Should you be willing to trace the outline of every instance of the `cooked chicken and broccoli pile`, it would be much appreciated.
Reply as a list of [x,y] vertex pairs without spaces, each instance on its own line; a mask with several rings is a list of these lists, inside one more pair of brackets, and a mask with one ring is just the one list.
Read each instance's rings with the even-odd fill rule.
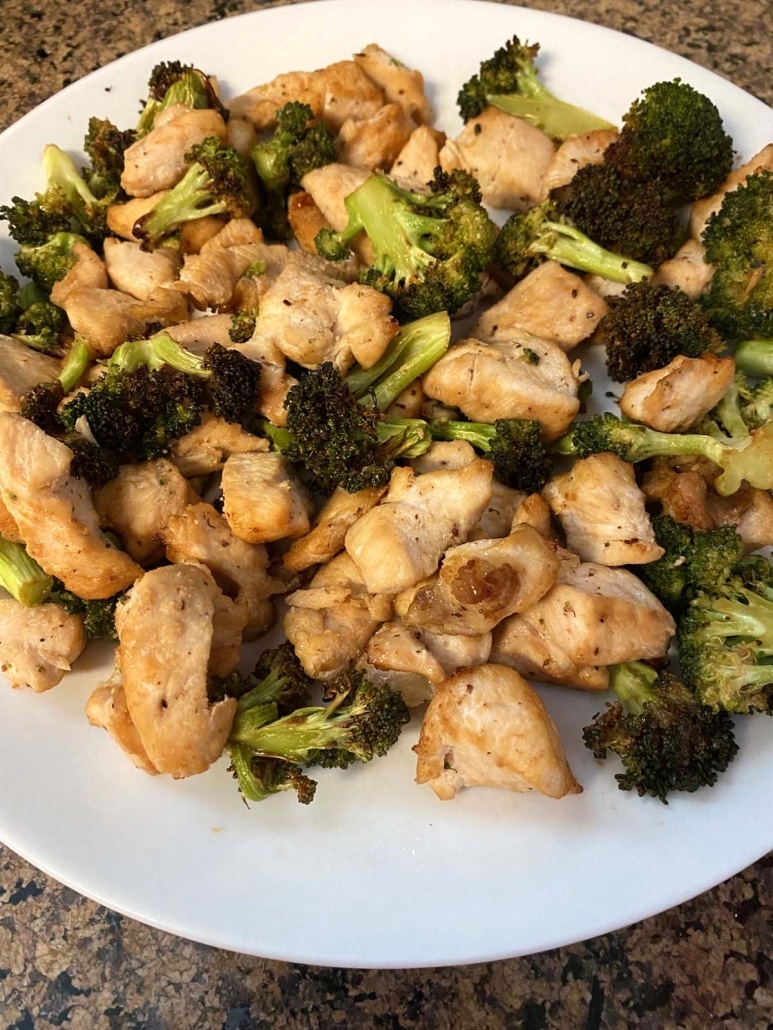
[[561,798],[581,790],[548,709],[565,689],[598,692],[599,714],[576,733],[599,760],[616,755],[619,787],[659,798],[713,784],[737,754],[736,718],[773,710],[773,570],[762,552],[773,540],[773,143],[740,165],[712,100],[679,79],[646,88],[616,126],[550,93],[540,79],[537,45],[511,38],[458,90],[462,130],[454,137],[435,124],[422,75],[377,45],[316,71],[292,71],[225,99],[213,75],[176,61],[153,67],[136,125],[89,119],[80,164],[52,142],[44,149],[42,190],[0,208],[16,248],[16,269],[0,273],[0,580],[0,663],[11,685],[43,691],[60,684],[94,638],[116,641],[114,671],[89,697],[85,711],[145,773],[188,777],[225,758],[244,798],[252,802],[289,790],[308,803],[316,790],[315,769],[342,768],[386,754],[417,712],[416,779],[445,800],[476,784]]

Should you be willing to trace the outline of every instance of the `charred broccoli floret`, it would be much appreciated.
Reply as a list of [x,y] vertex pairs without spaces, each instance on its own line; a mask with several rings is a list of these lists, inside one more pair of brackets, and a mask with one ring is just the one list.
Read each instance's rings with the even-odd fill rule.
[[69,322],[63,309],[48,301],[38,301],[23,310],[19,316],[15,329],[10,335],[19,342],[35,350],[52,355],[60,355],[62,347],[62,336],[69,328]]
[[615,775],[621,790],[636,790],[639,796],[650,795],[668,804],[668,795],[675,791],[693,792],[705,786],[713,786],[738,752],[732,718],[724,711],[715,711],[701,702],[689,688],[673,673],[657,671],[643,662],[630,662],[610,667],[610,688],[619,698],[582,730],[584,742],[597,759],[604,760],[610,752],[621,758],[624,771]]
[[684,241],[685,229],[677,209],[666,202],[657,186],[649,182],[631,184],[608,165],[591,163],[580,168],[569,183],[559,191],[556,200],[556,210],[582,232],[606,249],[655,267],[673,256]]
[[89,243],[82,235],[75,233],[61,232],[47,238],[44,242],[33,245],[24,243],[19,247],[15,255],[16,264],[20,272],[38,285],[45,295],[49,295],[54,285],[64,277],[77,261],[79,248],[90,247]]
[[349,221],[342,233],[323,228],[315,240],[318,253],[329,260],[342,260],[350,255],[349,242],[363,230],[373,245],[374,261],[360,273],[359,280],[392,298],[395,313],[400,321],[410,321],[438,311],[456,312],[476,296],[482,285],[481,276],[488,266],[497,232],[496,226],[483,206],[477,181],[468,173],[460,171],[445,173],[437,168],[428,193],[418,193],[402,189],[384,173],[374,173],[344,199]]
[[709,352],[718,352],[722,345],[721,337],[711,326],[700,306],[682,291],[645,280],[629,284],[620,295],[608,298],[606,314],[601,318],[593,336],[593,341],[605,347],[607,373],[614,382],[630,381],[645,373],[665,367],[679,355],[695,358]]
[[89,347],[82,338],[76,337],[65,356],[60,374],[57,379],[51,382],[42,382],[31,388],[23,397],[20,408],[20,414],[32,421],[50,435],[59,435],[65,431],[65,427],[59,415],[59,407],[66,396],[77,386],[92,363],[93,356]]
[[491,58],[481,62],[479,72],[464,83],[458,94],[457,103],[461,117],[466,122],[478,116],[489,105],[495,106],[534,125],[553,138],[560,139],[602,128],[613,128],[611,124],[583,109],[561,100],[551,93],[541,81],[536,66],[539,44],[522,43],[516,35],[503,46],[496,50]]
[[146,249],[152,249],[165,237],[174,232],[185,222],[208,216],[225,214],[234,217],[248,216],[254,211],[256,202],[255,191],[247,161],[237,150],[216,136],[212,136],[193,146],[186,156],[188,167],[184,176],[173,188],[134,224],[133,234]]
[[113,202],[122,195],[121,178],[124,166],[124,153],[137,137],[133,129],[119,130],[109,119],[90,116],[83,146],[84,150],[90,161],[90,166],[83,169],[82,174],[92,194],[100,200],[109,199]]
[[286,241],[292,234],[287,215],[287,201],[290,193],[300,188],[302,179],[308,172],[337,160],[335,136],[321,120],[316,119],[310,106],[298,101],[290,101],[277,111],[276,126],[271,137],[256,144],[250,151],[260,182],[261,199],[257,219],[267,238]]
[[578,422],[554,445],[557,452],[582,458],[598,452],[609,451],[626,461],[635,463],[655,457],[702,456],[715,463],[720,470],[713,486],[722,497],[736,493],[745,479],[752,486],[767,490],[773,489],[773,423],[768,422],[742,437],[721,439],[716,436],[700,433],[668,433],[657,431],[643,425],[622,420],[609,411]]
[[649,182],[657,185],[664,195],[676,201],[688,203],[715,192],[730,172],[734,156],[732,139],[725,130],[719,110],[709,98],[688,84],[677,78],[671,81],[658,82],[645,89],[623,116],[623,126],[617,139],[604,151],[604,162],[633,182]]
[[15,330],[17,322],[22,310],[19,300],[19,283],[15,276],[7,273],[0,269],[0,334],[9,335]]
[[61,581],[54,579],[49,599],[69,613],[83,616],[86,635],[89,639],[104,640],[117,640],[117,633],[115,625],[115,612],[117,604],[124,595],[120,592],[106,599],[86,600],[65,588]]
[[569,219],[559,214],[554,201],[546,201],[522,213],[513,213],[503,225],[495,241],[492,252],[492,265],[517,280],[521,279],[543,261],[552,260],[574,269],[598,275],[615,282],[628,283],[650,278],[654,272],[650,266],[604,248],[578,229]]
[[486,423],[438,419],[430,422],[428,427],[434,440],[466,440],[493,463],[495,477],[505,485],[529,493],[540,492],[552,475],[552,458],[542,438],[542,427],[536,420],[520,419],[498,419],[491,423]]
[[244,343],[251,339],[255,331],[258,313],[257,308],[250,308],[233,313],[231,317],[231,323],[229,327],[229,339],[234,343]]
[[201,109],[212,108],[227,116],[227,112],[220,101],[216,90],[209,76],[193,66],[177,61],[160,62],[152,68],[148,82],[147,98],[142,102],[140,114],[135,132],[138,137],[144,135],[152,129],[155,119],[160,112],[173,104],[181,104],[192,109]]
[[0,536],[0,585],[15,599],[26,606],[36,606],[47,600],[54,581],[28,553],[24,545]]

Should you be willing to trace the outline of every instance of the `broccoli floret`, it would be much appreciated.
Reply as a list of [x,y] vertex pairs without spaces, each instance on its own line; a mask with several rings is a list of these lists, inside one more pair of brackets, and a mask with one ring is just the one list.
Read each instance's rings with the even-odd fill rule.
[[737,368],[735,380],[737,385],[736,390],[737,402],[740,415],[748,428],[755,428],[763,424],[773,417],[773,374],[766,376],[751,385],[741,370]]
[[727,579],[736,571],[745,558],[745,549],[742,539],[733,527],[728,525],[706,530],[702,530],[677,522],[667,514],[652,519],[652,524],[656,542],[666,552],[656,560],[636,567],[636,572],[645,584],[673,615],[677,615],[699,592]]
[[308,804],[312,802],[316,792],[317,782],[302,771],[298,764],[270,757],[256,755],[249,748],[239,744],[229,744],[227,749],[230,760],[230,769],[237,780],[240,792],[246,801],[257,802],[287,790],[295,790],[299,803]]
[[308,172],[337,160],[335,136],[323,122],[316,119],[310,106],[298,101],[291,101],[278,110],[275,129],[271,137],[256,144],[250,151],[260,182],[261,199],[257,219],[267,238],[282,241],[291,238],[292,234],[288,219],[287,202],[289,194],[300,187],[302,179]]
[[148,96],[142,104],[139,118],[135,132],[138,137],[150,131],[159,112],[174,104],[181,104],[192,109],[202,109],[211,108],[217,110],[227,118],[227,112],[220,101],[213,83],[207,75],[193,66],[177,61],[160,62],[153,67],[148,82]]
[[118,640],[115,624],[115,612],[117,604],[124,594],[120,592],[106,599],[86,600],[66,589],[60,581],[55,579],[49,599],[63,608],[66,612],[83,616],[86,635],[89,639],[106,640]]
[[344,199],[349,223],[341,234],[325,228],[314,238],[318,254],[336,262],[351,255],[347,244],[363,230],[373,245],[374,261],[360,272],[359,280],[392,298],[394,313],[402,323],[439,311],[456,312],[475,297],[482,285],[481,275],[488,267],[497,232],[496,227],[481,202],[481,194],[476,180],[464,171],[445,173],[437,168],[428,193],[405,191],[383,173],[374,173]]
[[[773,379],[773,337],[767,338],[744,339],[734,345],[733,354],[737,369],[752,377],[761,377],[769,380]],[[770,389],[769,385],[766,389]]]
[[623,126],[617,139],[604,152],[604,162],[615,169],[625,178],[635,182],[655,183],[663,193],[675,201],[688,203],[715,192],[730,172],[734,156],[732,139],[724,129],[721,116],[715,104],[706,96],[688,84],[677,78],[671,81],[658,82],[643,91],[623,117]]
[[184,176],[163,198],[137,220],[133,228],[133,234],[146,249],[152,249],[166,236],[174,232],[185,222],[213,215],[227,215],[231,217],[250,216],[255,208],[256,196],[247,161],[237,150],[214,135],[193,146],[185,156],[188,167]]
[[673,256],[684,241],[685,229],[678,210],[666,202],[656,185],[648,182],[632,184],[623,179],[614,169],[606,165],[592,163],[579,168],[567,186],[561,188],[556,198],[556,211],[606,250],[629,256],[654,268]]
[[54,581],[30,555],[22,544],[0,537],[0,585],[15,599],[26,606],[37,606],[48,599]]
[[745,479],[751,486],[766,490],[773,489],[773,423],[768,422],[741,438],[723,439],[700,433],[664,433],[640,424],[625,421],[607,411],[576,423],[554,446],[557,452],[581,458],[608,450],[629,463],[635,463],[655,457],[702,456],[715,463],[721,469],[713,486],[722,497],[736,493]]
[[19,271],[38,285],[45,295],[49,295],[54,285],[63,278],[78,260],[78,248],[91,246],[82,235],[75,233],[61,232],[47,238],[44,242],[35,245],[22,243],[16,253],[15,260]]
[[133,129],[119,130],[109,119],[93,116],[89,119],[83,147],[92,164],[83,170],[82,174],[89,189],[96,198],[113,202],[122,195],[121,178],[124,166],[124,153],[135,142],[136,134]]
[[486,423],[438,419],[430,422],[429,427],[433,440],[466,440],[492,461],[496,478],[505,485],[529,493],[540,492],[552,475],[552,458],[542,438],[542,429],[539,421],[524,419],[498,419],[491,423]]
[[118,475],[120,464],[117,458],[111,453],[88,438],[78,433],[65,433],[62,440],[74,454],[70,466],[70,472],[75,478],[84,480],[90,487],[97,489],[104,486]]
[[48,301],[38,301],[23,310],[19,317],[14,331],[10,335],[18,342],[35,350],[48,354],[57,355],[61,353],[62,336],[69,328],[69,322],[63,309]]
[[229,339],[234,343],[244,343],[251,339],[255,331],[258,313],[257,308],[250,308],[233,313],[231,319],[231,323],[229,327]]
[[[773,337],[773,173],[763,170],[748,176],[745,182],[726,194],[720,208],[708,220],[703,233],[706,261],[713,266],[713,275],[708,287],[701,296],[701,302],[712,323],[728,338],[735,340]],[[755,352],[750,348],[749,357]]]
[[59,413],[59,408],[66,395],[76,387],[94,360],[90,348],[82,338],[76,337],[66,355],[58,378],[51,382],[42,382],[33,387],[23,396],[20,407],[20,414],[34,423],[51,435],[59,435],[66,430]]
[[645,280],[629,284],[621,294],[607,299],[607,312],[600,320],[593,336],[593,342],[605,346],[607,373],[614,382],[630,381],[645,373],[664,367],[680,355],[694,358],[721,349],[722,342],[698,304],[682,291]]
[[620,757],[625,771],[615,776],[621,790],[636,790],[639,796],[650,795],[668,804],[668,795],[675,791],[693,792],[705,786],[713,786],[721,773],[726,770],[738,751],[732,718],[724,711],[715,711],[701,702],[677,676],[668,672],[659,673],[644,662],[633,661],[610,667],[610,687],[618,698],[583,729],[583,741],[597,759],[604,760],[611,751]]
[[22,310],[19,300],[19,283],[15,276],[0,270],[0,334],[9,335],[15,330],[17,322]]
[[612,124],[583,109],[560,100],[549,91],[540,80],[535,63],[539,52],[539,44],[524,44],[515,36],[488,59],[480,63],[479,71],[464,84],[458,94],[457,103],[461,117],[466,122],[481,114],[486,106],[493,105],[534,125],[553,138],[563,140],[570,136],[604,128],[611,129]]
[[552,260],[574,269],[598,275],[615,282],[630,283],[650,278],[654,272],[650,266],[604,248],[578,229],[569,219],[559,214],[554,201],[546,201],[522,213],[513,213],[504,223],[493,246],[492,265],[517,280],[521,279],[543,261]]

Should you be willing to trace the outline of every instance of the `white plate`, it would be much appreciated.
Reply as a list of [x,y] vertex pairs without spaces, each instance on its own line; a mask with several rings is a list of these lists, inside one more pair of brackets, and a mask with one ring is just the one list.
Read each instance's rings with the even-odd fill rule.
[[[87,725],[82,705],[108,663],[108,651],[96,648],[62,684],[45,695],[2,689],[0,698],[0,839],[33,864],[86,896],[143,922],[215,946],[290,961],[350,967],[416,967],[469,963],[537,952],[611,931],[682,902],[738,872],[773,847],[773,828],[764,814],[773,790],[773,743],[767,718],[748,718],[740,727],[741,754],[714,790],[674,799],[669,806],[618,791],[611,767],[599,768],[581,742],[580,728],[602,704],[599,698],[546,687],[542,692],[562,734],[583,794],[560,801],[477,788],[446,804],[413,783],[415,724],[388,757],[361,768],[323,775],[314,805],[305,808],[286,795],[246,809],[222,761],[206,774],[179,782],[138,773],[105,734]],[[0,136],[1,202],[37,189],[41,148],[52,141],[79,153],[88,115],[110,116],[120,127],[133,124],[150,68],[159,60],[181,59],[218,75],[228,96],[289,70],[318,68],[374,41],[425,73],[440,125],[453,134],[459,127],[454,101],[458,87],[510,35],[541,43],[542,72],[555,92],[616,121],[643,87],[678,75],[715,99],[744,158],[773,138],[773,111],[706,70],[643,42],[568,18],[476,0],[320,0],[216,22],[142,49],[66,88]],[[9,269],[13,247],[0,242],[0,260]]]

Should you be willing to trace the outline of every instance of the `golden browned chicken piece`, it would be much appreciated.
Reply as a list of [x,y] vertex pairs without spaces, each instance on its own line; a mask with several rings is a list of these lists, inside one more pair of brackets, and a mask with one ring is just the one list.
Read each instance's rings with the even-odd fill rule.
[[358,518],[377,504],[387,488],[370,487],[351,493],[338,486],[325,501],[315,517],[313,526],[308,533],[294,541],[283,555],[283,565],[289,572],[300,572],[315,565],[328,561],[343,549],[346,533]]
[[85,599],[107,598],[131,585],[144,571],[127,553],[113,547],[100,528],[96,511],[86,482],[71,476],[70,469],[73,454],[65,444],[47,434],[30,421],[18,415],[0,412],[0,496],[15,522],[29,553],[50,574],[60,579],[68,589]]
[[226,460],[233,455],[267,451],[269,446],[267,440],[246,431],[238,424],[228,422],[210,413],[205,413],[200,424],[183,437],[174,441],[171,448],[170,459],[186,478],[204,476],[222,470]]
[[117,608],[116,619],[119,641],[117,654],[128,711],[150,763],[159,771],[180,779],[204,771],[221,756],[231,725],[237,701],[230,698],[211,704],[207,692],[211,654],[213,649],[217,603],[222,594],[208,570],[198,565],[164,565],[147,573],[132,590],[126,602]]
[[560,560],[549,542],[530,526],[520,524],[507,537],[497,540],[478,540],[451,547],[443,555],[438,573],[395,597],[395,612],[407,625],[437,633],[477,636],[491,631],[503,618],[531,607],[553,586],[558,575]]
[[732,357],[721,358],[709,352],[694,359],[680,354],[664,367],[643,374],[625,384],[619,402],[621,413],[633,421],[639,422],[659,431],[676,433],[688,431],[724,397],[734,378],[735,364]]
[[19,412],[25,394],[40,382],[51,382],[57,378],[61,370],[60,362],[55,358],[37,351],[16,341],[11,337],[0,335],[0,411]]
[[491,463],[477,459],[459,470],[442,470],[417,476],[411,468],[401,467],[393,471],[388,491],[381,503],[367,512],[348,530],[345,540],[346,551],[353,559],[370,593],[395,593],[407,589],[435,572],[442,555],[452,543],[465,541],[470,530],[482,513],[490,497],[493,473]]
[[278,452],[257,451],[244,454],[234,454],[227,458],[222,471],[223,513],[233,533],[248,543],[264,543],[303,536],[309,531],[313,505],[310,497],[294,473],[288,460]]
[[646,563],[661,557],[664,551],[656,542],[651,520],[645,505],[645,497],[637,483],[633,466],[611,453],[604,452],[576,461],[568,472],[552,477],[541,493],[559,520],[566,535],[567,547],[584,560],[614,566]]
[[354,563],[347,553],[343,552],[318,569],[308,586],[293,592],[285,598],[288,608],[283,620],[283,629],[306,673],[314,678],[325,680],[334,678],[356,661],[379,625],[392,617],[392,595],[371,595]]
[[[353,167],[340,162],[334,162],[312,170],[303,177],[301,184],[304,190],[312,199],[328,225],[338,232],[343,231],[348,223],[348,214],[345,204],[345,198],[364,182],[370,173],[366,169]],[[349,244],[359,260],[367,264],[373,260],[373,248],[365,233],[360,233]]]
[[386,103],[398,103],[403,109],[407,117],[416,125],[429,124],[433,118],[431,106],[425,91],[424,77],[420,71],[408,67],[377,44],[370,43],[354,55],[354,62],[382,89]]
[[87,243],[80,241],[75,241],[71,249],[75,256],[75,262],[63,277],[52,286],[50,297],[51,301],[61,307],[65,307],[68,298],[73,291],[83,288],[93,288],[106,289],[109,285],[107,269],[104,261]]
[[166,246],[161,246],[151,251],[142,250],[140,244],[109,237],[104,242],[105,266],[110,283],[114,288],[139,300],[149,300],[155,296],[160,288],[172,286],[177,280],[180,267],[180,254],[176,249]]
[[692,299],[699,297],[708,286],[713,275],[713,267],[706,262],[704,246],[698,241],[690,237],[679,249],[674,256],[659,265],[651,281],[656,285],[665,285],[673,289],[680,289]]
[[451,800],[462,788],[477,786],[497,787],[513,791],[534,790],[556,799],[582,791],[571,770],[554,723],[539,695],[515,670],[499,664],[487,664],[464,670],[438,684],[425,714],[418,743],[414,747],[417,757],[416,783],[429,785],[441,800]]
[[149,759],[129,712],[120,673],[116,669],[109,679],[94,690],[86,702],[85,711],[89,723],[93,726],[105,729],[111,737],[129,757],[137,768],[151,775],[156,775],[158,771]]
[[383,106],[368,119],[348,119],[342,124],[337,137],[338,156],[344,163],[371,171],[388,169],[394,162],[408,141],[413,130],[413,123],[399,104],[391,103]]
[[486,107],[480,115],[468,121],[458,136],[446,142],[440,153],[440,164],[446,170],[461,168],[471,172],[479,182],[484,202],[491,207],[521,212],[538,203],[542,196],[545,177],[554,157],[555,146],[548,136],[522,119],[507,114],[494,107]]
[[491,344],[472,338],[464,339],[455,344],[442,356],[422,379],[424,393],[446,405],[459,408],[470,420],[488,422],[498,418],[535,419],[541,423],[545,440],[555,439],[568,429],[580,406],[578,395],[581,378],[578,362],[573,364],[558,345],[523,334],[520,338]]
[[572,661],[552,636],[549,641],[539,628],[519,615],[513,615],[500,623],[493,632],[490,660],[511,667],[529,680],[551,683],[585,691],[603,691],[609,688],[609,674],[607,666],[589,665],[578,665]]
[[582,134],[570,136],[558,145],[544,176],[542,199],[547,199],[552,190],[558,189],[571,181],[578,170],[586,165],[603,163],[605,150],[616,138],[618,134],[615,129],[597,129]]
[[83,337],[98,358],[109,357],[120,344],[131,338],[139,338],[145,335],[149,326],[167,326],[174,323],[186,321],[189,315],[188,299],[178,290],[161,287],[147,299],[141,300],[113,288],[79,287],[71,292],[63,305],[72,328]]
[[46,603],[32,607],[26,606],[13,598],[1,598],[0,603],[0,669],[13,687],[27,687],[36,692],[46,691],[59,683],[82,652],[87,642],[82,616],[69,614],[56,604]]
[[446,140],[445,134],[427,125],[419,125],[413,131],[394,161],[388,174],[403,188],[418,191],[425,190],[434,177],[434,171],[439,165],[439,154]]

